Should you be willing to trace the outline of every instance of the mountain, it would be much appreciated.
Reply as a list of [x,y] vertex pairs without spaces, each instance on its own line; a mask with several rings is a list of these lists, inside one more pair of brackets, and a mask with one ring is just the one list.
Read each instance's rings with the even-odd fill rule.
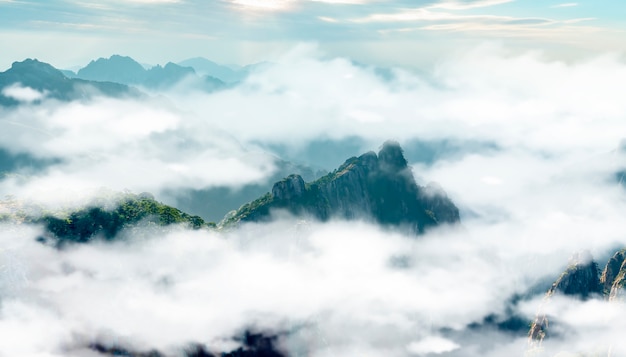
[[[546,302],[549,302],[552,297],[559,294],[583,300],[594,299],[613,301],[624,300],[624,288],[626,276],[626,249],[619,250],[611,257],[600,275],[597,264],[589,253],[576,254],[571,260],[567,268],[555,282],[546,294]],[[532,323],[529,332],[529,341],[532,350],[537,351],[542,350],[542,342],[550,335],[550,331],[559,331],[554,326],[559,324],[559,316],[548,316],[541,311]]]
[[266,181],[257,183],[249,184],[237,188],[233,188],[225,186],[202,189],[174,190],[166,191],[163,196],[166,197],[165,202],[174,205],[182,210],[202,217],[206,220],[213,221],[219,221],[230,211],[248,202],[249,202],[271,190],[273,182],[277,181],[290,174],[295,173],[300,175],[306,180],[311,181],[326,174],[328,171],[320,170],[315,170],[308,166],[296,164],[283,160],[277,159],[273,162],[277,170]]
[[76,77],[89,80],[118,82],[129,85],[137,85],[152,89],[159,90],[166,89],[179,83],[184,80],[190,79],[200,83],[200,88],[204,90],[211,91],[223,88],[226,84],[219,79],[209,76],[199,77],[193,68],[186,66],[181,66],[170,62],[163,66],[158,65],[146,70],[140,63],[128,56],[112,55],[109,59],[102,58],[92,61],[85,67],[81,69],[77,72]]
[[60,69],[61,72],[68,78],[76,78],[76,73],[74,71],[70,70],[66,70]]
[[76,75],[79,78],[98,81],[108,81],[127,84],[140,84],[145,80],[146,72],[142,65],[131,58],[126,56],[113,55],[109,59],[101,58],[91,62],[85,67],[79,70]]
[[216,78],[226,83],[231,84],[239,82],[245,79],[250,73],[261,70],[273,65],[273,63],[267,62],[261,62],[248,65],[234,69],[230,67],[218,64],[203,57],[195,57],[197,58],[192,58],[179,62],[178,65],[183,66],[191,67],[195,70],[197,74]]
[[10,94],[10,89],[16,86],[22,88],[26,87],[38,92],[33,94],[32,101],[37,101],[41,99],[38,96],[66,101],[78,99],[86,99],[98,94],[115,97],[119,97],[131,95],[139,95],[139,92],[122,84],[107,82],[98,82],[81,79],[69,78],[60,71],[49,64],[33,59],[27,59],[21,62],[14,62],[11,68],[4,72],[0,73],[0,105],[10,106],[19,104],[20,98]]
[[146,73],[145,78],[142,84],[150,88],[163,89],[174,85],[188,77],[194,77],[197,75],[192,67],[182,67],[173,63],[169,62],[163,67],[159,65],[153,67],[145,72]]
[[195,57],[179,62],[178,65],[192,68],[200,75],[207,75],[218,79],[226,83],[232,83],[237,82],[245,78],[246,74],[245,72],[234,70],[226,66],[214,62],[202,57]]
[[378,154],[371,152],[349,159],[335,171],[313,182],[306,184],[300,175],[292,175],[274,184],[271,192],[227,215],[220,225],[227,226],[241,222],[265,221],[271,219],[272,211],[285,210],[295,215],[309,216],[324,221],[335,217],[346,219],[370,219],[384,226],[397,226],[405,228],[414,233],[422,233],[426,229],[442,223],[456,223],[460,221],[458,209],[440,188],[434,185],[423,187],[417,185],[403,155],[402,149],[397,142],[386,141]]
[[[242,346],[230,352],[223,352],[216,354],[208,350],[201,344],[193,344],[183,351],[183,357],[282,357],[287,356],[276,348],[278,336],[266,336],[262,334],[245,331],[243,335],[232,339]],[[105,356],[120,356],[143,357],[166,357],[157,350],[151,350],[143,352],[132,351],[118,345],[109,346],[102,343],[97,342],[89,344],[88,348]]]
[[[343,158],[359,155],[366,148],[373,144],[362,137],[354,136],[349,136],[341,139],[336,139],[325,137],[314,139],[295,149],[292,145],[282,144],[272,144],[258,143],[258,145],[274,153],[278,156],[287,160],[302,162],[327,169],[336,167],[343,163]],[[495,143],[485,141],[449,139],[421,139],[415,138],[401,142],[406,157],[409,162],[417,164],[431,165],[440,160],[456,160],[469,155],[486,154],[501,150]]]
[[562,274],[548,291],[548,297],[558,293],[569,296],[575,296],[583,299],[587,299],[595,295],[600,295],[602,292],[597,264],[588,252],[577,254],[573,257],[567,270]]
[[606,267],[601,276],[601,282],[605,290],[605,294],[610,301],[623,301],[626,297],[624,290],[624,286],[626,285],[626,249],[622,249],[614,254],[608,262]]
[[47,213],[40,208],[15,200],[8,200],[0,201],[0,221],[16,221],[44,225],[45,233],[37,239],[41,242],[53,242],[57,247],[69,243],[87,243],[95,239],[102,238],[106,240],[115,240],[123,229],[129,229],[139,225],[157,227],[162,227],[174,224],[182,224],[194,229],[214,227],[214,224],[206,223],[202,218],[188,214],[176,208],[158,202],[149,194],[145,193],[137,195],[129,193],[120,193],[103,195],[84,207],[64,212]]
[[43,159],[37,158],[27,153],[14,153],[9,150],[0,147],[0,178],[2,174],[14,173],[20,171],[29,173],[41,171],[42,170],[49,166],[60,162],[60,159]]

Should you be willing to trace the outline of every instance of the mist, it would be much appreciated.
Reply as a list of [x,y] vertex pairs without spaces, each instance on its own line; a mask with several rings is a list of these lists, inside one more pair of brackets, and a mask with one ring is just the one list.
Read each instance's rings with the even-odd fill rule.
[[[194,231],[179,227],[160,229],[139,226],[121,233],[118,242],[71,246],[61,250],[36,242],[43,227],[5,223],[0,230],[0,332],[0,356],[84,356],[93,341],[137,351],[157,350],[166,355],[182,356],[185,348],[196,342],[215,352],[235,350],[239,342],[232,338],[250,329],[278,336],[278,349],[290,356],[522,356],[529,348],[525,330],[502,332],[485,321],[490,315],[502,320],[516,316],[529,324],[541,309],[559,317],[558,336],[545,342],[545,352],[592,353],[612,345],[614,355],[626,353],[614,344],[623,328],[624,306],[612,303],[555,298],[547,307],[542,294],[563,271],[572,253],[588,249],[599,261],[626,244],[625,195],[615,176],[625,163],[619,144],[626,134],[619,129],[626,115],[626,64],[610,53],[570,64],[546,59],[538,51],[512,56],[498,46],[486,45],[436,65],[424,74],[391,67],[385,77],[377,69],[323,54],[315,45],[303,44],[284,54],[275,64],[258,69],[237,85],[210,94],[181,85],[143,98],[98,98],[67,103],[43,98],[22,87],[11,89],[26,100],[17,108],[1,109],[0,148],[14,155],[27,155],[41,164],[20,166],[0,180],[0,193],[54,207],[82,204],[102,188],[150,193],[173,204],[192,190],[228,189],[234,192],[255,184],[270,191],[278,157],[309,166],[331,165],[380,146],[387,138],[401,141],[418,184],[437,182],[461,210],[461,226],[436,229],[416,238],[363,222],[332,221],[324,223],[278,214],[274,223],[246,225],[226,231]],[[410,143],[435,143],[427,161]],[[454,151],[435,144],[444,141],[456,143]],[[315,145],[335,148],[315,155]]]

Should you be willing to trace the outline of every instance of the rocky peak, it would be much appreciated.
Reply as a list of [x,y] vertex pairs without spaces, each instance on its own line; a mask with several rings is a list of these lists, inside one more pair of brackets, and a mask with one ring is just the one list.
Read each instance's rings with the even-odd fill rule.
[[600,280],[605,294],[610,293],[611,289],[621,270],[624,270],[624,263],[626,259],[626,250],[620,250],[613,255],[609,260],[605,268],[602,273]]
[[13,62],[11,69],[8,71],[23,74],[30,74],[42,76],[42,75],[48,78],[63,79],[65,78],[61,71],[55,68],[51,65],[47,63],[41,62],[36,59],[30,59],[30,58],[20,62]]
[[624,288],[626,285],[626,248],[616,253],[609,261],[603,273],[603,281],[605,290],[607,286],[609,288],[604,292],[608,294],[608,300],[613,301],[618,300],[622,301],[626,300],[626,295]]
[[597,263],[593,259],[589,252],[576,253],[570,260],[570,263],[567,269],[552,286],[548,293],[550,296],[556,293],[561,293],[565,295],[576,296],[585,299],[597,294],[598,295],[602,293],[602,288],[600,282]]
[[295,199],[302,196],[305,191],[305,183],[302,177],[294,174],[274,184],[272,190],[272,196],[277,200],[286,200]]
[[359,165],[360,165],[371,171],[377,169],[379,165],[379,158],[374,151],[370,151],[358,157],[358,161]]
[[[589,252],[575,253],[570,259],[568,267],[556,281],[548,291],[546,296],[548,299],[556,294],[561,294],[580,298],[585,300],[594,297],[599,297],[602,293],[602,288],[598,274],[598,266]],[[550,318],[540,311],[531,325],[529,332],[529,343],[532,349],[538,347],[547,336]]]
[[141,64],[130,57],[117,55],[113,55],[109,58],[100,58],[96,60],[92,60],[88,65],[77,72],[77,77],[82,79],[100,81],[108,81],[127,84],[135,84],[140,83],[144,79],[146,71]]
[[236,212],[226,217],[222,224],[228,224],[240,221],[254,221],[270,219],[272,210],[281,209],[296,215],[306,215],[321,220],[325,220],[335,217],[345,219],[367,219],[385,226],[396,226],[415,233],[422,233],[428,228],[443,223],[456,223],[460,220],[458,209],[442,190],[428,190],[417,185],[408,166],[401,147],[397,142],[388,141],[383,146],[378,155],[373,152],[368,152],[358,157],[352,157],[334,171],[306,185],[300,176],[292,175],[276,183],[271,193],[243,206]]
[[403,150],[398,142],[389,140],[384,143],[378,155],[380,166],[383,171],[393,172],[394,173],[408,168],[408,164],[403,154]]

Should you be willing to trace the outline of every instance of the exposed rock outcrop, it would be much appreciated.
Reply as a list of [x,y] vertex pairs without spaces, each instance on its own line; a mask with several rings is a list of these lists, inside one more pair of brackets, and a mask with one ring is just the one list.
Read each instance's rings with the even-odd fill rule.
[[597,264],[593,259],[590,253],[584,252],[573,256],[567,269],[557,280],[552,286],[548,292],[548,297],[558,293],[569,296],[575,296],[583,299],[587,299],[594,295],[602,295],[602,288],[600,282],[599,273]]
[[238,211],[225,218],[222,224],[227,225],[243,221],[260,221],[270,219],[272,211],[278,209],[286,210],[295,215],[307,215],[323,221],[335,217],[346,219],[371,219],[380,224],[404,227],[415,233],[420,233],[429,227],[444,223],[457,223],[459,219],[459,211],[442,189],[435,186],[421,187],[417,185],[398,142],[388,141],[383,146],[378,154],[371,152],[349,159],[335,171],[307,185],[299,175],[292,175],[274,185],[272,192],[252,202],[242,206]]
[[297,199],[303,195],[305,191],[305,184],[303,178],[299,175],[291,175],[286,178],[274,184],[272,191],[272,196],[277,200],[288,200]]
[[[589,253],[578,254],[573,257],[566,271],[559,277],[546,294],[545,304],[548,304],[554,295],[561,294],[585,300],[590,299],[597,299],[623,302],[626,296],[623,291],[626,284],[626,249],[622,249],[614,254],[608,261],[599,278],[598,277],[598,267]],[[553,326],[559,323],[559,316],[548,316],[541,311],[532,323],[529,333],[529,350],[526,356],[552,356],[559,352],[559,356],[566,351],[549,351],[542,343],[552,332],[560,329]],[[589,355],[598,356],[612,356],[612,346],[600,345]]]
[[101,239],[112,241],[119,238],[119,233],[126,229],[132,229],[138,227],[165,227],[171,225],[182,225],[192,229],[208,229],[216,227],[214,222],[205,222],[201,217],[188,214],[174,207],[166,205],[158,201],[149,193],[142,193],[138,195],[127,192],[122,193],[103,191],[101,195],[95,197],[85,206],[65,210],[49,211],[32,203],[24,202],[14,199],[0,200],[0,222],[28,223],[42,225],[45,231],[36,239],[42,243],[49,243],[59,248],[72,243],[87,243]]
[[626,259],[626,250],[621,250],[617,252],[609,259],[600,279],[603,289],[604,294],[609,295],[612,291],[613,286],[617,279],[620,272],[624,270],[624,263]]
[[[584,300],[589,298],[602,296],[602,285],[599,277],[598,266],[588,251],[583,253],[575,254],[571,259],[568,267],[555,282],[548,291],[546,295],[546,302],[555,295],[560,294],[567,296],[576,297]],[[538,347],[547,335],[550,322],[550,318],[541,311],[531,325],[529,333],[529,340],[532,347]]]

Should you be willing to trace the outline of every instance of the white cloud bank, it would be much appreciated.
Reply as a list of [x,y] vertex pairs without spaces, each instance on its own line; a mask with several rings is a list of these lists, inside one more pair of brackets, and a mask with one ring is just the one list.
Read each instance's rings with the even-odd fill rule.
[[[281,336],[280,346],[294,355],[323,356],[406,356],[433,352],[445,356],[521,356],[526,348],[526,337],[468,329],[491,314],[503,315],[513,295],[522,294],[544,279],[555,279],[573,251],[589,248],[597,258],[626,245],[625,196],[612,174],[624,164],[623,156],[613,151],[624,136],[626,66],[611,55],[573,64],[545,61],[537,54],[514,56],[483,48],[441,64],[425,77],[393,69],[394,80],[385,80],[372,69],[341,59],[327,60],[307,46],[289,53],[279,64],[255,73],[238,87],[209,95],[200,93],[168,94],[179,110],[155,102],[100,100],[90,103],[49,103],[5,112],[1,123],[2,144],[14,151],[63,159],[41,174],[2,181],[3,194],[19,191],[48,193],[66,187],[126,187],[137,191],[225,184],[238,185],[263,178],[271,168],[265,155],[249,154],[254,142],[287,144],[294,148],[320,137],[340,138],[359,136],[377,145],[386,139],[469,139],[495,143],[500,149],[413,168],[419,181],[437,180],[464,211],[462,228],[411,239],[360,223],[298,224],[286,219],[269,225],[253,225],[222,234],[183,231],[161,232],[134,230],[130,242],[85,246],[59,251],[35,243],[36,229],[6,226],[0,231],[2,265],[0,319],[0,350],[10,355],[71,356],[90,341],[119,342],[139,350],[157,348],[175,355],[192,340],[215,347],[248,326],[290,334]],[[623,308],[599,302],[561,303],[554,301],[564,329],[573,333],[545,342],[557,351],[592,351],[622,337]],[[519,312],[530,321],[540,304],[536,300],[519,307]]]
[[39,100],[43,99],[45,97],[45,93],[40,92],[34,89],[29,87],[25,87],[18,83],[2,88],[2,95],[9,98],[22,102],[26,102],[28,103]]

